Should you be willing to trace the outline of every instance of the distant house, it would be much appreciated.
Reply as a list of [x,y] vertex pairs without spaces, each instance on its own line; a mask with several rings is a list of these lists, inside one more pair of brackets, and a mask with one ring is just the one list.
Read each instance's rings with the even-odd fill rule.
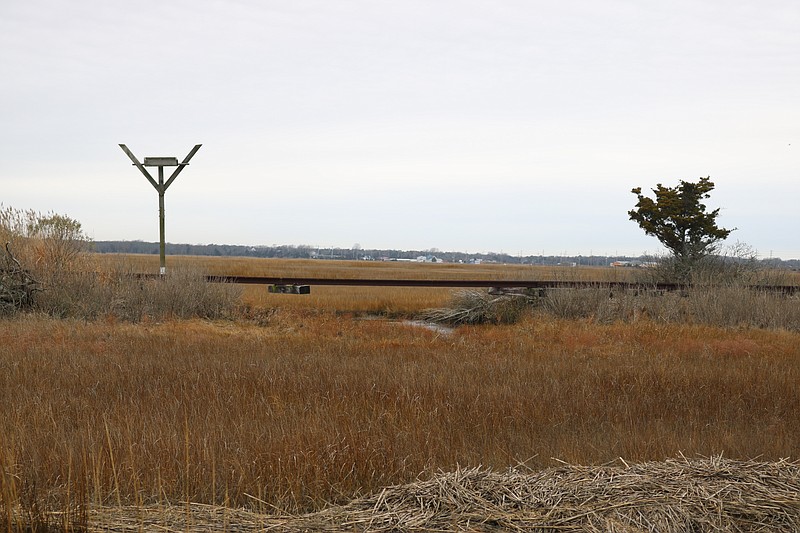
[[426,255],[422,256],[422,255],[416,258],[417,263],[418,262],[433,263],[439,263],[444,262],[443,260],[436,257],[437,256],[430,255]]
[[645,268],[652,268],[658,266],[658,262],[645,262],[637,260],[631,261],[615,261],[609,264],[612,267],[622,267]]

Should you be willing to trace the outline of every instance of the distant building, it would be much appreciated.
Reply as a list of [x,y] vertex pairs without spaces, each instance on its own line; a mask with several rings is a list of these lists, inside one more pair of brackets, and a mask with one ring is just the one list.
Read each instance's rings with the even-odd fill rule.
[[656,262],[644,262],[636,260],[631,261],[615,261],[610,263],[610,267],[622,267],[645,268],[652,268],[657,266],[659,264]]

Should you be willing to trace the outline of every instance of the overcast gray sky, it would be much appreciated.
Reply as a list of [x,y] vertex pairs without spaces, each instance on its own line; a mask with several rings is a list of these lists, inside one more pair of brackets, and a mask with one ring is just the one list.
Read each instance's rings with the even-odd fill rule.
[[795,0],[721,1],[321,0],[265,1],[247,0],[1,0],[0,5],[0,201],[7,206],[63,213],[79,220],[94,240],[158,240],[157,194],[116,145],[126,143],[136,156],[185,156],[195,143],[204,145],[166,194],[167,241],[189,243],[270,244],[484,251],[530,254],[637,254],[661,251],[625,214],[637,200],[630,190],[710,176],[717,185],[708,206],[722,208],[719,224],[738,228],[728,240],[749,243],[763,256],[800,257],[800,4]]

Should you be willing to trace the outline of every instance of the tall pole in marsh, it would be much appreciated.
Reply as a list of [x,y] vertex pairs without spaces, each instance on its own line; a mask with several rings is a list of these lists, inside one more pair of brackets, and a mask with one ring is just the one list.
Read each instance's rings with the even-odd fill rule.
[[[166,273],[165,248],[165,218],[164,199],[166,190],[189,162],[202,145],[196,144],[180,164],[176,157],[144,157],[144,163],[140,163],[125,144],[118,144],[121,148],[157,191],[159,198],[160,269],[159,273],[163,277]],[[165,183],[164,179],[164,166],[176,167]],[[145,167],[158,167],[158,180],[157,182]]]
[[160,275],[164,275],[166,270],[165,253],[165,199],[164,176],[163,166],[159,166],[158,169],[159,186],[157,190],[159,199],[159,228],[160,244],[159,248],[160,258]]

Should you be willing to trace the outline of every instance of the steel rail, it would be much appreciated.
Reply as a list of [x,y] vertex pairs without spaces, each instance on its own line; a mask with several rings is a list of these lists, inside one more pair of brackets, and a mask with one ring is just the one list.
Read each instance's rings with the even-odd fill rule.
[[[666,291],[686,290],[693,287],[687,285],[668,283],[642,283],[611,281],[564,281],[542,280],[492,280],[418,279],[390,279],[282,277],[237,276],[222,275],[218,276],[206,276],[207,281],[241,284],[332,286],[406,287],[451,288],[518,288],[541,289],[588,288]],[[786,285],[745,285],[747,289],[793,294],[800,291],[800,286]]]
[[602,286],[607,287],[611,285],[622,287],[633,286],[630,284],[617,282],[609,283],[590,282],[510,280],[490,280],[428,279],[405,279],[323,278],[289,277],[213,276],[207,276],[208,281],[226,282],[241,284],[298,285],[338,286],[408,287],[449,288],[579,288],[594,286]]

